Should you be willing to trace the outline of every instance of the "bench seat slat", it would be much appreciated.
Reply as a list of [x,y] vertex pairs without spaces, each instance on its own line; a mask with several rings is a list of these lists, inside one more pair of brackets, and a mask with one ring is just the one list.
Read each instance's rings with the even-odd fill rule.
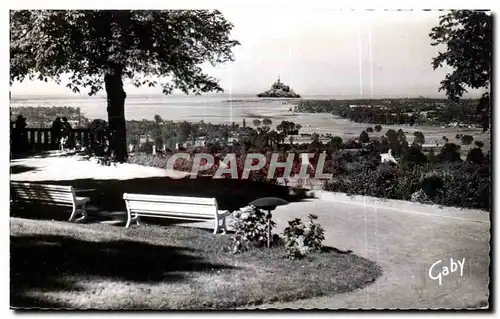
[[199,217],[195,216],[181,216],[172,214],[166,215],[159,214],[146,212],[140,212],[140,216],[142,217],[161,218],[175,219],[184,220],[201,221],[214,220],[213,216],[209,217],[210,216],[203,216]]
[[146,210],[134,210],[131,212],[137,213],[141,213],[141,215],[146,214],[152,214],[162,216],[191,216],[199,218],[203,218],[214,219],[215,216],[214,213],[210,214],[202,214],[181,212],[171,211],[166,211]]

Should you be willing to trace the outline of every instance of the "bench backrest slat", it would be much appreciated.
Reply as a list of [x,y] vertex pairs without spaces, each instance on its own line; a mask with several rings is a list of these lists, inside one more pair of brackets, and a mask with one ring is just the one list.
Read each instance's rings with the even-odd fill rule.
[[70,204],[74,204],[75,195],[74,190],[71,186],[49,185],[35,184],[29,183],[11,182],[11,197],[14,199],[32,201],[37,201],[53,203]]
[[132,212],[157,213],[173,214],[187,216],[213,217],[217,212],[217,203],[215,198],[187,197],[166,196],[158,195],[131,194],[125,193],[123,197],[127,204],[128,209]]
[[159,195],[141,194],[137,194],[125,193],[122,198],[126,200],[131,200],[153,202],[176,203],[187,204],[213,206],[217,204],[215,198],[191,197],[175,196]]

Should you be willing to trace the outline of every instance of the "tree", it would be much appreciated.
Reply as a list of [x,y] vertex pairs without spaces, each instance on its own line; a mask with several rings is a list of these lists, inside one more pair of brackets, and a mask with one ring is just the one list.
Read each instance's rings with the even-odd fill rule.
[[213,10],[119,10],[108,11],[92,10],[15,10],[10,12],[10,83],[22,81],[26,78],[44,80],[52,79],[61,84],[61,76],[69,75],[68,88],[79,93],[81,88],[86,88],[91,96],[104,89],[107,94],[107,110],[111,141],[110,146],[114,160],[122,162],[127,158],[124,105],[126,97],[122,81],[128,80],[137,87],[145,85],[150,87],[161,85],[164,94],[169,94],[178,88],[186,94],[193,93],[198,94],[214,91],[223,91],[216,79],[203,73],[200,65],[209,61],[213,65],[233,60],[232,48],[240,43],[229,38],[233,25],[227,21],[219,11]]
[[332,137],[330,141],[330,144],[337,149],[339,149],[342,145],[343,141],[341,137],[337,136],[333,137]]
[[480,148],[473,148],[468,152],[466,160],[467,160],[467,162],[481,165],[482,164],[485,162],[486,158]]
[[446,143],[441,149],[440,153],[437,155],[437,159],[441,162],[457,162],[461,161],[460,150],[460,146],[453,143]]
[[490,96],[490,89],[492,72],[493,24],[493,19],[490,12],[465,10],[453,10],[449,13],[440,17],[439,25],[433,28],[429,35],[433,41],[432,46],[446,45],[446,51],[440,53],[432,60],[433,69],[442,68],[445,64],[453,69],[441,83],[439,90],[444,90],[449,99],[457,103],[468,88],[486,90],[482,97],[478,106],[478,111],[482,114],[483,130],[487,130],[489,126]]
[[473,141],[474,140],[473,136],[469,135],[463,135],[461,139],[462,144],[466,145],[470,145]]
[[419,131],[415,131],[414,134],[414,142],[421,145],[425,144],[425,137],[423,133]]
[[264,118],[262,122],[263,125],[267,126],[271,126],[272,124],[272,120],[271,120],[268,118]]
[[418,144],[412,144],[407,151],[402,154],[400,161],[401,164],[414,164],[419,165],[423,164],[427,162],[427,157],[423,153],[420,145]]
[[366,131],[362,131],[359,138],[359,142],[362,143],[368,143],[370,140],[368,133]]
[[154,121],[157,125],[158,124],[163,122],[163,120],[160,115],[156,114],[154,116]]

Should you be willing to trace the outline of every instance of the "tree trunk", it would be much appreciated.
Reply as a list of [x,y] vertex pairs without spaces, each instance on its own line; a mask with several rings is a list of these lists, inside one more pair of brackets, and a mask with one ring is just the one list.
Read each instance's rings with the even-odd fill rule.
[[119,67],[113,67],[109,73],[105,75],[105,87],[107,95],[107,107],[110,136],[110,149],[113,160],[120,162],[125,162],[127,159],[126,134],[126,126],[124,109],[125,105],[126,94],[123,88],[122,75],[122,69]]

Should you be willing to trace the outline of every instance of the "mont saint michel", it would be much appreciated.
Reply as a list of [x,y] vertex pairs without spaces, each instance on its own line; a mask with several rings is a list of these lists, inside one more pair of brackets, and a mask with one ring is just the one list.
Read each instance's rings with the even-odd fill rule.
[[276,82],[272,85],[270,89],[264,92],[257,95],[259,97],[270,97],[291,98],[300,98],[300,95],[296,93],[287,85],[280,81],[280,77],[278,75],[278,78]]

